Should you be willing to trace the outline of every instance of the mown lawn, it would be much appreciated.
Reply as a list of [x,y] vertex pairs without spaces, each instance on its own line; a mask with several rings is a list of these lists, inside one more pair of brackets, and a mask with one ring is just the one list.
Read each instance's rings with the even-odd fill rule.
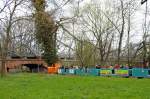
[[11,74],[4,78],[0,78],[0,99],[150,99],[150,79],[146,79],[126,78],[122,78],[104,77],[74,76],[62,76],[58,75],[38,74]]

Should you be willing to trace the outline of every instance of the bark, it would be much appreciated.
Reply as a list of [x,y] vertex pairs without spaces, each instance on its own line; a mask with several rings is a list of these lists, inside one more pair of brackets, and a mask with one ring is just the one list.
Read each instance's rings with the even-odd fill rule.
[[118,64],[120,64],[120,57],[122,44],[123,36],[124,34],[125,22],[124,10],[123,1],[121,1],[121,11],[122,21],[122,25],[119,39],[118,53]]
[[17,0],[14,1],[14,6],[13,7],[11,12],[10,10],[10,16],[8,21],[8,25],[6,29],[6,39],[5,37],[4,42],[2,48],[2,55],[1,53],[2,57],[2,62],[1,75],[2,77],[5,76],[6,72],[6,67],[5,67],[7,56],[8,50],[10,46],[11,38],[10,40],[11,36],[10,38],[11,34],[9,33],[11,33],[11,29],[13,22],[13,16],[15,12],[15,11],[19,4],[20,5],[21,4],[23,0],[20,0],[18,3]]
[[128,62],[128,66],[130,63],[130,28],[131,30],[130,26],[131,20],[130,21],[131,17],[130,5],[129,3],[129,7],[128,18],[128,36],[127,40],[128,50],[128,60],[127,58]]

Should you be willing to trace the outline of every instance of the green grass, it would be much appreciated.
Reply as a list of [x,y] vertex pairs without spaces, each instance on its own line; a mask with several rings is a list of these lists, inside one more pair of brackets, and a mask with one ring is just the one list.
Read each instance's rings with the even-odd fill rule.
[[121,78],[105,77],[101,77],[81,76],[67,76],[40,74],[11,74],[4,78],[0,78],[0,99],[150,99],[150,79],[146,79],[126,78]]

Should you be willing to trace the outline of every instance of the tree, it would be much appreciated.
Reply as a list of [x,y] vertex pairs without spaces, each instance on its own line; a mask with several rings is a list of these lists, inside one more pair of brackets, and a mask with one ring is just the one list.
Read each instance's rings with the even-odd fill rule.
[[36,36],[38,43],[42,46],[42,50],[44,51],[43,55],[45,60],[48,64],[50,66],[56,62],[58,61],[56,48],[56,32],[58,28],[58,27],[53,19],[51,14],[50,14],[45,11],[46,5],[46,1],[44,0],[32,0],[32,3],[35,9],[35,13],[34,16],[35,20]]
[[93,43],[87,40],[81,40],[83,41],[78,42],[80,41],[77,41],[76,48],[77,59],[79,60],[82,59],[82,63],[80,63],[81,66],[84,67],[82,66],[86,66],[90,67],[95,65],[95,59],[94,61],[95,57],[95,53],[94,55],[95,51],[95,47],[94,44],[91,44]]
[[9,13],[8,15],[6,11],[6,19],[0,20],[4,22],[2,23],[6,23],[3,25],[5,26],[3,32],[4,32],[3,35],[3,43],[1,45],[1,55],[2,63],[1,67],[2,65],[1,71],[1,75],[2,77],[5,76],[6,72],[5,67],[6,69],[5,65],[8,52],[8,50],[10,47],[11,38],[10,40],[11,36],[11,31],[12,25],[18,20],[13,20],[15,13],[16,10],[18,6],[22,4],[24,0],[11,0],[13,1],[9,1],[11,5],[7,6],[7,11],[8,9]]
[[103,9],[103,5],[102,5],[98,3],[97,4],[93,3],[93,4],[86,5],[84,9],[83,7],[82,13],[80,18],[79,18],[81,26],[82,26],[81,30],[85,31],[84,35],[88,38],[88,40],[93,42],[94,45],[95,43],[95,50],[96,50],[93,54],[97,55],[99,58],[99,62],[96,63],[99,64],[105,64],[108,60],[109,55],[111,51],[112,43],[112,42],[114,38],[114,31],[113,26],[109,20],[108,20],[106,16],[105,18],[104,11],[108,16],[109,14],[109,18],[112,18],[111,14],[112,14],[111,10],[106,6],[106,9]]
[[122,41],[124,33],[125,25],[125,18],[124,7],[123,2],[124,1],[120,0],[121,4],[121,10],[122,24],[120,33],[119,40],[118,53],[118,64],[120,64],[120,56],[122,45]]

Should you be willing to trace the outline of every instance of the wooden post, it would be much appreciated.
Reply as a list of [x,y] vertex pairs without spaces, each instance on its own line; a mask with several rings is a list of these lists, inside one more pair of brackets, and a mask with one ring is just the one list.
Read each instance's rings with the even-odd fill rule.
[[38,74],[39,72],[39,63],[38,65]]

